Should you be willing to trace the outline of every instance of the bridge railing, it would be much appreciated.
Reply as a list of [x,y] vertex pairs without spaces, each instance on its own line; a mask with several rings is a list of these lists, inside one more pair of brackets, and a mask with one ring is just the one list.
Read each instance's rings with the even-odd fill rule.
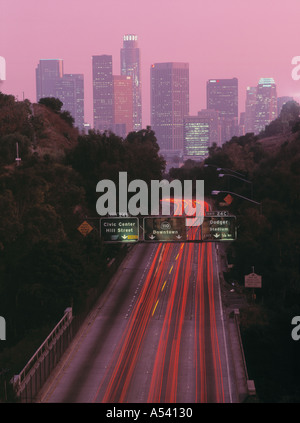
[[12,384],[19,401],[24,402],[35,402],[39,392],[69,346],[90,311],[103,291],[103,285],[106,287],[110,279],[117,270],[121,262],[126,256],[127,252],[134,247],[126,248],[124,246],[116,257],[109,262],[105,272],[102,276],[102,282],[99,286],[92,288],[89,292],[84,309],[77,315],[73,315],[72,308],[66,308],[64,315],[31,358],[19,374],[14,376],[11,381]]
[[15,392],[21,401],[31,402],[49,375],[51,371],[60,358],[71,339],[69,331],[73,319],[72,308],[66,308],[64,315],[25,366],[19,374],[14,376],[12,381]]

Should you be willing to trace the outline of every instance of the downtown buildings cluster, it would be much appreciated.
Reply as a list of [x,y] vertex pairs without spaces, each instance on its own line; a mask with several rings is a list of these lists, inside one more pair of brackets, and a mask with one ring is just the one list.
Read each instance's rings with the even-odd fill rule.
[[[162,153],[168,159],[175,156],[184,159],[202,160],[208,156],[208,148],[215,143],[219,146],[233,137],[251,133],[257,134],[279,115],[282,105],[293,98],[289,97],[277,97],[277,88],[273,78],[261,78],[256,87],[248,87],[246,94],[245,111],[239,114],[238,107],[239,86],[237,78],[225,79],[209,79],[206,84],[206,107],[193,116],[189,115],[189,63],[168,62],[152,64],[150,70],[151,127],[154,131]],[[101,132],[110,131],[124,139],[129,132],[142,130],[142,99],[141,58],[137,36],[132,34],[123,36],[123,46],[120,50],[120,75],[113,75],[113,55],[92,55],[93,111],[93,129]],[[57,97],[63,102],[63,110],[68,110],[74,118],[76,126],[82,131],[90,127],[84,123],[84,74],[63,74],[63,60],[59,59],[40,60],[36,70],[37,102],[43,97]]]

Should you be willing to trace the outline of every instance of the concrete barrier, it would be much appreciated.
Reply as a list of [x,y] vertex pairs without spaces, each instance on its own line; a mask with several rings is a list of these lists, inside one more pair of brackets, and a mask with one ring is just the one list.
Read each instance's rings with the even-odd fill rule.
[[246,362],[243,345],[240,331],[240,327],[239,316],[240,314],[238,309],[236,309],[232,312],[232,316],[234,319],[238,336],[240,349],[243,363],[243,367],[246,381],[247,381],[247,385],[248,395],[250,396],[254,396],[256,395],[256,391],[254,381],[249,379]]

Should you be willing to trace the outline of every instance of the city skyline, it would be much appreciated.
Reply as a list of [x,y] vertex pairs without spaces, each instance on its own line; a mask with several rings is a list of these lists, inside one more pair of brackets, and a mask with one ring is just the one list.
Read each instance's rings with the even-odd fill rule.
[[[79,0],[73,0],[71,9],[69,0],[48,2],[41,4],[34,0],[8,2],[3,0],[1,14],[0,37],[2,41],[0,55],[6,58],[7,66],[7,80],[2,88],[3,92],[12,94],[22,100],[23,95],[31,101],[35,101],[35,78],[34,71],[40,59],[61,57],[64,61],[65,73],[75,73],[84,74],[85,84],[85,121],[92,124],[92,84],[91,59],[93,55],[112,54],[114,65],[113,74],[119,74],[120,66],[120,51],[124,34],[136,34],[141,55],[141,68],[143,111],[143,127],[150,124],[150,71],[151,63],[162,62],[189,62],[190,74],[190,114],[195,115],[206,105],[206,81],[212,78],[239,78],[239,113],[245,110],[246,90],[248,86],[256,86],[261,78],[274,78],[278,89],[278,96],[290,96],[299,101],[299,82],[292,79],[292,57],[299,55],[296,34],[297,17],[300,11],[300,3],[293,0],[288,1],[289,6],[265,1],[243,2],[243,6],[234,0],[225,3],[217,1],[212,4],[192,0],[187,3],[166,0],[159,3],[155,0],[146,11],[146,2],[129,0],[126,4],[119,0],[115,0],[104,6],[93,0],[87,0],[84,4]],[[166,18],[172,9],[172,20],[166,24]],[[26,40],[26,49],[21,48],[20,39]],[[99,16],[101,16],[101,25],[95,25]],[[255,32],[253,32],[253,17],[255,17]]]
[[81,403],[101,404],[100,420],[122,418],[143,421],[152,419],[203,418],[202,403],[227,404],[300,403],[300,56],[299,29],[300,0],[151,0],[0,0],[0,265],[0,403],[72,404]]

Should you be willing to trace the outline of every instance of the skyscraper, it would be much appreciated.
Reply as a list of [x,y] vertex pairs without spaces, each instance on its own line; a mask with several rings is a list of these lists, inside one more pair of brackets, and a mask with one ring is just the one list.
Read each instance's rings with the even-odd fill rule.
[[210,122],[209,118],[199,116],[186,116],[184,119],[184,160],[190,159],[197,160],[202,160],[208,157],[208,148],[210,145]]
[[114,86],[114,127],[113,127],[115,134],[124,138],[125,138],[129,132],[133,131],[133,95],[132,80],[130,76],[116,75],[113,76]]
[[246,134],[245,129],[245,118],[246,114],[245,112],[241,112],[240,114],[239,129],[239,134],[237,135],[242,136]]
[[120,57],[121,75],[130,76],[132,80],[133,88],[133,128],[136,132],[142,129],[142,98],[141,81],[140,58],[140,49],[138,48],[137,35],[124,35],[123,40],[123,47],[120,52]]
[[75,121],[74,125],[80,129],[84,129],[84,78],[83,74],[64,74],[62,77],[57,79],[55,89],[55,97],[59,98],[63,102],[62,110],[66,110],[70,112]]
[[112,62],[112,55],[99,55],[92,57],[92,66],[93,88],[93,105],[94,125],[94,129],[99,130],[108,130],[112,129],[114,112],[113,97],[113,85]]
[[256,134],[265,129],[265,126],[269,124],[273,120],[277,117],[277,93],[276,86],[275,82],[273,78],[260,78],[257,88],[256,100],[255,113],[255,117],[254,130]]
[[36,89],[37,103],[41,98],[48,97],[56,97],[56,84],[58,78],[62,78],[63,74],[63,60],[59,59],[41,59],[36,69]]
[[188,63],[176,63],[170,62],[168,63],[157,63],[152,65],[150,70],[151,78],[151,126],[155,133],[159,144],[162,150],[183,150],[183,118],[189,114],[189,67]]
[[221,143],[228,141],[233,136],[238,134],[238,78],[233,78],[231,79],[211,79],[207,81],[207,109],[212,109],[219,112],[222,133],[221,136]]
[[84,79],[82,74],[64,74],[63,69],[63,60],[59,59],[41,59],[36,69],[36,89],[37,101],[45,97],[54,97],[59,99],[63,103],[62,110],[68,110],[74,119],[74,125],[83,130],[84,118]]
[[206,118],[209,123],[210,131],[209,147],[210,146],[211,146],[215,143],[217,146],[221,146],[221,127],[219,113],[218,111],[206,109],[202,109],[202,110],[198,112],[198,116],[203,117],[201,118]]
[[255,131],[255,115],[256,111],[257,91],[257,87],[247,87],[246,95],[245,108],[245,133],[254,133]]

